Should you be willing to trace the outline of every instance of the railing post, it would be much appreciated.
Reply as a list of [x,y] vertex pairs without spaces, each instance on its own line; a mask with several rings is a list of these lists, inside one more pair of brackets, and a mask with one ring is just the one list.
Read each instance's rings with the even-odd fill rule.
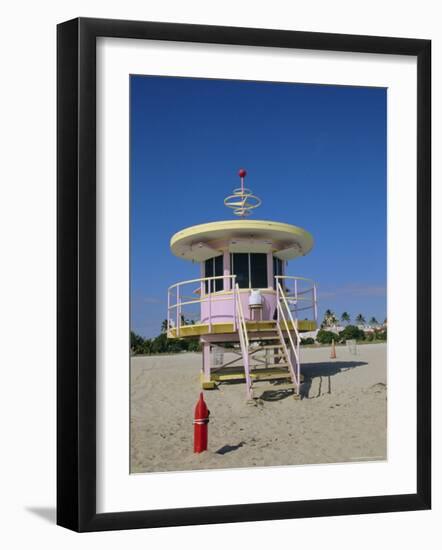
[[233,286],[233,305],[234,327],[234,331],[236,332],[238,328],[237,315],[238,315],[237,310],[237,305],[236,284],[236,276],[234,276],[233,279],[230,279],[230,282]]
[[181,316],[180,312],[181,308],[180,303],[180,287],[178,283],[177,288],[177,295],[176,314],[176,333],[177,337],[179,336],[180,332],[180,328]]
[[280,304],[279,299],[280,301],[279,290],[280,283],[278,277],[276,280],[276,300],[277,318],[277,322],[279,325],[280,321]]
[[212,331],[212,322],[211,317],[212,303],[212,299],[211,301],[212,294],[210,286],[209,287],[209,333],[213,332]]
[[301,381],[300,376],[300,363],[301,359],[300,354],[300,336],[298,331],[296,329],[297,347],[297,384],[297,392],[299,395],[299,389]]
[[314,321],[317,322],[317,291],[315,283],[313,286],[313,293],[314,311]]
[[167,299],[167,322],[166,333],[167,337],[169,335],[170,319],[170,288],[168,288]]

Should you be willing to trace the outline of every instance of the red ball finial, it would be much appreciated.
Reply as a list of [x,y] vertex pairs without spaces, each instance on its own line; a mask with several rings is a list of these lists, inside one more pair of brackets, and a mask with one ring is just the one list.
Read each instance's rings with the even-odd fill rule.
[[238,171],[238,173],[239,177],[244,178],[247,174],[246,170],[242,168]]

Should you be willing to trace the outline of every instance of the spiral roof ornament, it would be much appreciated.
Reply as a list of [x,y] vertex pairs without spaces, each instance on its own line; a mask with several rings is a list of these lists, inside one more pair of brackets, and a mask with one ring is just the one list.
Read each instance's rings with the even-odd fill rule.
[[253,194],[253,192],[249,189],[244,187],[244,179],[247,174],[246,169],[239,169],[238,175],[241,181],[241,187],[233,189],[232,194],[228,196],[224,199],[224,204],[229,208],[233,209],[233,213],[238,216],[243,217],[249,216],[253,210],[261,205],[261,199]]

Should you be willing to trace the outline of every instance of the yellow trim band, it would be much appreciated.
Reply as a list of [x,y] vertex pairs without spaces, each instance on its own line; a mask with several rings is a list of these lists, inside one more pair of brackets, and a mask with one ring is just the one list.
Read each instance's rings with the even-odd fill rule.
[[173,235],[170,242],[170,246],[172,247],[183,239],[199,236],[201,239],[206,232],[223,231],[234,231],[238,230],[259,231],[273,231],[281,234],[281,238],[294,237],[305,237],[310,244],[309,249],[313,247],[313,237],[309,232],[299,227],[290,224],[279,222],[260,220],[231,220],[225,221],[213,222],[192,226],[179,231]]

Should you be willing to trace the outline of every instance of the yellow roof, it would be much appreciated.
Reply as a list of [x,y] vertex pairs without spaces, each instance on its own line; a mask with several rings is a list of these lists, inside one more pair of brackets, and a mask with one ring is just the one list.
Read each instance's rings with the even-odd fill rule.
[[[277,257],[286,260],[307,254],[313,248],[313,237],[308,231],[293,225],[279,222],[260,220],[241,220],[220,221],[197,225],[186,228],[173,235],[170,242],[171,250],[176,256],[195,261],[200,261],[220,254],[222,250],[211,247],[210,243],[228,243],[234,238],[256,240],[264,239],[267,243],[271,240],[271,247]],[[256,251],[256,247],[252,247],[250,251]]]

